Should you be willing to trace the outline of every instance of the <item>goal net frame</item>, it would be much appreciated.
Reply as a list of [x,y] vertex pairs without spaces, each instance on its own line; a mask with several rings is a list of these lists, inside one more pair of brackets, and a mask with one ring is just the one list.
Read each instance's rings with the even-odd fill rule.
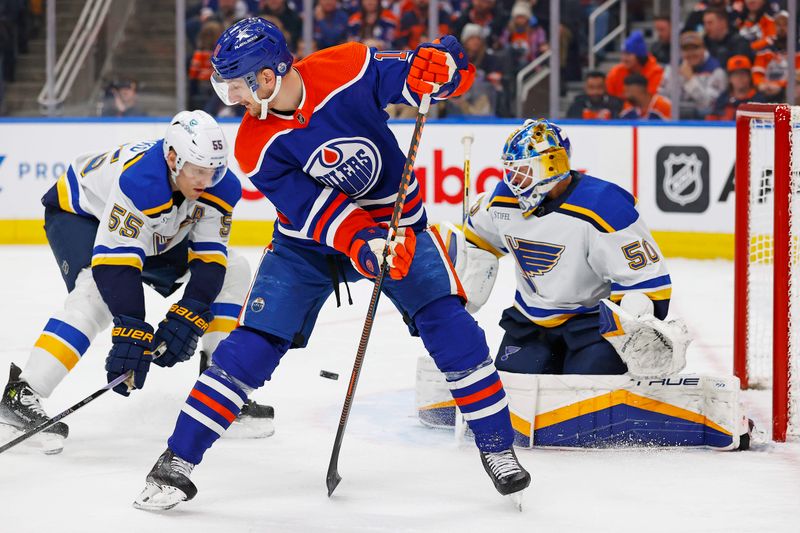
[[[791,217],[792,115],[799,116],[798,108],[783,104],[760,104],[750,103],[739,106],[736,115],[735,213],[734,301],[734,374],[740,379],[742,388],[746,389],[753,384],[754,378],[748,364],[748,341],[752,316],[759,308],[748,314],[750,302],[750,266],[754,243],[760,237],[751,235],[751,205],[752,201],[751,150],[756,141],[750,138],[755,126],[774,130],[771,183],[773,202],[771,248],[772,257],[764,262],[772,273],[772,305],[771,352],[765,357],[771,357],[772,381],[772,435],[774,441],[785,442],[792,414],[790,412],[791,388],[790,361],[792,348],[790,335],[791,317],[791,268],[792,254]],[[796,161],[795,166],[800,168],[800,161]],[[761,313],[768,316],[768,310]],[[764,180],[764,174],[758,178]]]

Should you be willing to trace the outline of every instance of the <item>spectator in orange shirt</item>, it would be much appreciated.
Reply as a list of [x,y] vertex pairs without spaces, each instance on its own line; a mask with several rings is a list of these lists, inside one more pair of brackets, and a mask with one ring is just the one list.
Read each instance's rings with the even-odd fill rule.
[[642,33],[637,30],[632,33],[625,42],[620,63],[611,68],[606,79],[607,94],[619,98],[624,98],[624,80],[631,74],[640,74],[647,80],[648,90],[652,95],[657,92],[663,73],[663,69],[652,55],[648,53],[646,44]]
[[767,102],[768,100],[765,96],[757,91],[753,84],[751,73],[752,63],[746,55],[735,55],[730,58],[727,63],[729,86],[727,90],[721,93],[715,104],[711,113],[707,116],[705,120],[724,120],[731,121],[735,119],[736,110],[741,104],[749,102]]
[[415,49],[422,42],[429,41],[450,33],[448,22],[450,18],[449,12],[441,7],[444,3],[440,1],[439,18],[439,35],[428,36],[428,22],[429,0],[411,0],[413,6],[409,9],[407,4],[403,4],[405,10],[402,14],[397,29],[394,47],[398,49]]
[[203,109],[208,101],[214,94],[211,84],[208,82],[213,72],[211,61],[212,50],[223,30],[221,23],[214,19],[208,19],[202,26],[198,35],[198,46],[193,53],[188,74],[190,109]]
[[649,83],[647,79],[640,74],[629,74],[624,81],[624,88],[625,104],[620,115],[620,119],[637,120],[669,120],[671,116],[671,104],[668,98],[661,95],[650,92],[648,88]]
[[[776,35],[767,46],[756,55],[755,63],[753,69],[753,81],[758,90],[763,93],[773,101],[784,101],[786,97],[785,93],[788,77],[788,67],[787,54],[788,42],[787,35],[789,14],[785,11],[781,11],[775,16],[776,30]],[[796,56],[795,64],[796,68],[800,68],[800,64]]]
[[738,26],[740,34],[748,40],[752,49],[756,52],[766,47],[776,34],[776,28],[775,23],[770,6],[766,0],[744,0],[745,8],[741,19],[739,19]]
[[567,112],[567,118],[578,119],[592,119],[605,120],[617,118],[622,108],[622,102],[617,98],[607,95],[605,89],[605,74],[601,71],[591,71],[587,73],[584,86],[584,94],[578,95],[569,108]]

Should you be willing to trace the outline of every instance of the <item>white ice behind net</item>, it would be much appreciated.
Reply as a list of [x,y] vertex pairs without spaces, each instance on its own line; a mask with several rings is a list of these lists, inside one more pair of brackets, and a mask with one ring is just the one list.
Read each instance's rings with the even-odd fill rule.
[[[773,258],[774,212],[773,177],[774,155],[774,120],[752,119],[750,123],[750,226],[749,230],[750,244],[748,279],[748,301],[747,364],[751,387],[772,387],[772,377]],[[789,373],[790,391],[789,433],[800,435],[800,376],[797,370],[800,363],[800,271],[800,242],[799,238],[800,232],[800,106],[792,109],[792,125],[790,139],[791,152],[786,154],[791,160],[790,239],[791,246],[790,261]],[[799,142],[791,142],[793,137]]]

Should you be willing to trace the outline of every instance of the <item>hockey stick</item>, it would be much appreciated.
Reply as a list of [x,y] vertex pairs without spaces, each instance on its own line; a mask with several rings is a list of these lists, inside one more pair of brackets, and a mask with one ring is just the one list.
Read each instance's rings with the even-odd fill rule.
[[[17,445],[40,432],[52,426],[60,420],[76,411],[99,397],[109,390],[122,383],[128,382],[129,390],[133,388],[133,371],[130,370],[116,378],[103,387],[59,414],[42,423],[0,447],[0,454]],[[166,345],[163,341],[153,352],[154,359],[156,359],[166,352]]]
[[398,228],[402,213],[417,152],[430,103],[430,95],[426,94],[422,98],[416,118],[416,122],[403,172],[388,231],[387,239],[382,254],[381,270],[375,282],[352,371],[333,447],[326,478],[329,498],[341,480],[338,470],[338,460],[344,434],[370,335],[384,278],[388,270],[387,258],[390,245],[394,238]]
[[471,147],[474,137],[473,132],[469,132],[462,137],[462,143],[464,146],[464,162],[463,166],[464,180],[462,207],[462,231],[466,230],[468,215],[469,217],[470,171]]
[[52,426],[59,421],[89,403],[93,401],[109,390],[124,382],[133,374],[129,371],[119,376],[100,389],[90,395],[57,415],[35,427],[0,447],[0,454],[17,445],[38,433]]

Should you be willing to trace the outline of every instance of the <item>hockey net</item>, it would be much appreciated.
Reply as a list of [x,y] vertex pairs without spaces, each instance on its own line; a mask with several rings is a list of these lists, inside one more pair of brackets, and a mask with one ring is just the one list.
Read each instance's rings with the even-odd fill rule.
[[737,145],[735,182],[736,192],[734,335],[734,373],[740,378],[743,388],[772,388],[773,440],[784,441],[788,435],[797,436],[800,428],[800,302],[800,261],[798,254],[800,227],[800,107],[774,104],[746,104],[738,108],[736,122]]

